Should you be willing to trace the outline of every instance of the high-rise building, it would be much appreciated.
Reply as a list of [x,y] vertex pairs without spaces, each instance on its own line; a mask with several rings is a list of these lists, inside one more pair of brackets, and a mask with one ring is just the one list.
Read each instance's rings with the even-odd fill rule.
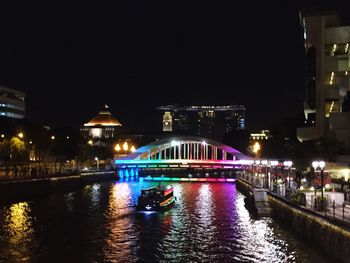
[[25,118],[25,114],[26,110],[25,105],[25,93],[17,90],[8,88],[6,87],[0,86],[0,117],[3,116],[3,117],[14,118],[18,119]]
[[305,127],[298,128],[297,133],[299,141],[314,140],[323,137],[335,137],[344,147],[344,149],[350,150],[350,108],[348,105],[350,87],[349,72],[349,60],[350,26],[344,25],[340,17],[336,12],[307,10],[309,11],[300,11],[300,21],[304,30],[304,35],[306,55],[306,75],[304,107],[305,121]]
[[173,122],[172,121],[172,117],[171,112],[167,111],[166,111],[163,116],[163,131],[168,132],[168,131],[172,131],[172,126]]
[[[177,132],[184,132],[200,136],[221,140],[223,135],[228,132],[235,130],[245,130],[245,107],[241,105],[215,106],[182,106],[168,105],[159,107],[156,109],[171,113],[172,119],[173,120],[172,131]],[[163,118],[163,129],[164,127],[164,116]]]
[[233,130],[245,130],[245,108],[243,109],[244,108],[234,111],[227,111],[226,114],[225,118],[226,124],[226,132],[229,132]]

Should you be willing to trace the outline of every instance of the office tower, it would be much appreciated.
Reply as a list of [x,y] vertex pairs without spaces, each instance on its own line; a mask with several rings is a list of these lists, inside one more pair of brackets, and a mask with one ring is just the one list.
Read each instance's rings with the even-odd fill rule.
[[3,117],[14,118],[18,119],[25,118],[26,107],[25,106],[25,93],[17,90],[8,88],[6,87],[0,86],[0,117],[3,116]]

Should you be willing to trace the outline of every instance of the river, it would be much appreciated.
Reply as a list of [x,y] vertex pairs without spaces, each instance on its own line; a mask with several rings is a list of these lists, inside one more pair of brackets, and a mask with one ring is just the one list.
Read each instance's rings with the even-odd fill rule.
[[327,261],[319,251],[270,218],[256,218],[249,213],[245,207],[243,195],[236,190],[235,184],[227,183],[173,183],[174,193],[177,198],[176,206],[165,213],[137,213],[132,206],[136,203],[140,189],[155,184],[148,182],[104,182],[86,186],[82,189],[71,193],[54,194],[38,199],[6,205],[0,208],[0,262],[173,262],[313,262],[322,263]]

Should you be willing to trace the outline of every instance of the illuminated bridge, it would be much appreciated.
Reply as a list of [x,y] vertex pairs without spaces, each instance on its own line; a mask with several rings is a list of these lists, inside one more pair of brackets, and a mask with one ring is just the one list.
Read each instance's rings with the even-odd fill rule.
[[252,159],[231,147],[215,141],[198,137],[188,136],[178,136],[176,137],[168,138],[155,141],[145,146],[139,148],[134,152],[124,157],[114,159],[115,165],[118,169],[121,176],[125,175],[123,170],[132,168],[131,173],[139,173],[143,175],[164,175],[164,173],[174,178],[181,174],[190,174],[189,180],[195,181],[198,178],[190,178],[198,174],[198,177],[208,176],[208,172],[215,173],[218,178],[220,174],[226,174],[233,175],[232,171],[240,165],[243,160]]

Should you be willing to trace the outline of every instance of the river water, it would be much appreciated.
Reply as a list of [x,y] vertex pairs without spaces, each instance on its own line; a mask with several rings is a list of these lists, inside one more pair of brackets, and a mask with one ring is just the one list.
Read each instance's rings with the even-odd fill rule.
[[243,195],[236,190],[235,184],[227,183],[173,183],[174,193],[177,198],[176,206],[167,212],[147,214],[135,212],[132,206],[136,202],[140,189],[154,184],[147,182],[105,182],[86,186],[82,189],[71,193],[55,194],[39,199],[7,205],[0,208],[0,262],[315,262],[319,263],[328,262],[316,249],[297,237],[290,231],[282,227],[270,218],[256,219],[245,208]]

